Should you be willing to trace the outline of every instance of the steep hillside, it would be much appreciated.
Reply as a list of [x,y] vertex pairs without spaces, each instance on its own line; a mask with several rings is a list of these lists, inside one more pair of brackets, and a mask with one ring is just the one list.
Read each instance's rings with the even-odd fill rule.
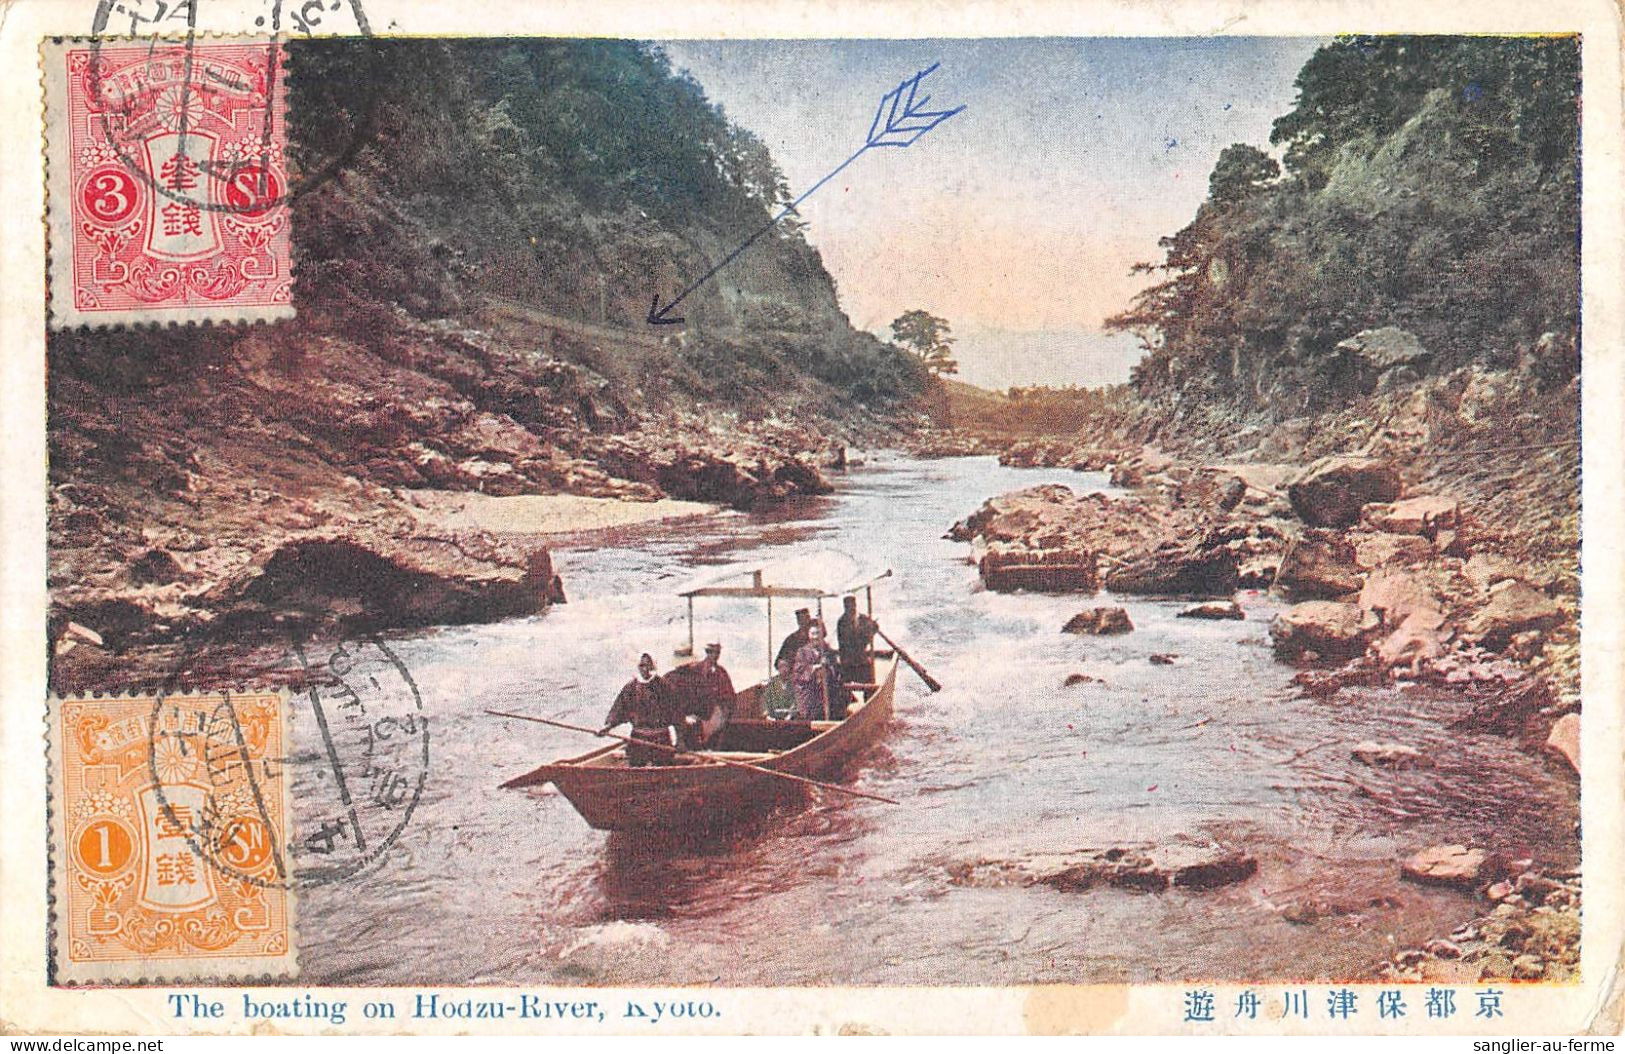
[[54,682],[63,690],[105,687],[151,673],[163,647],[236,643],[323,625],[365,629],[498,617],[538,610],[563,596],[541,539],[438,517],[447,491],[503,498],[560,493],[649,501],[668,496],[744,506],[828,487],[817,466],[825,449],[874,432],[926,387],[915,361],[850,327],[820,260],[791,223],[766,238],[682,307],[689,324],[676,332],[645,323],[651,295],[672,295],[766,219],[787,193],[770,157],[651,49],[631,42],[304,42],[291,46],[290,150],[304,177],[292,199],[298,319],[269,326],[52,333],[48,345]]
[[1416,335],[1425,352],[1398,379],[1471,365],[1504,370],[1548,331],[1572,347],[1579,311],[1578,42],[1573,38],[1351,37],[1317,51],[1299,74],[1297,106],[1277,121],[1272,139],[1283,149],[1285,167],[1253,145],[1227,147],[1211,176],[1209,196],[1190,225],[1164,240],[1165,258],[1145,270],[1167,276],[1109,324],[1140,334],[1149,354],[1134,374],[1137,391],[1156,402],[1207,400],[1233,412],[1275,420],[1337,407],[1372,391],[1390,361],[1374,362],[1343,343],[1361,331],[1395,326]]

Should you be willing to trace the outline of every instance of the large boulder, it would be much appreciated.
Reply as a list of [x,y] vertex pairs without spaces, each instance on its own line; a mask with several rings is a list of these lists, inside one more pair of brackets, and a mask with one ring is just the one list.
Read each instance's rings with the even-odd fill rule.
[[[1427,538],[1419,535],[1357,530],[1348,532],[1347,538],[1354,547],[1355,561],[1359,568],[1367,571],[1386,567],[1410,565],[1431,560],[1437,551]],[[1367,506],[1368,510],[1378,506]]]
[[1434,495],[1423,495],[1389,503],[1374,503],[1366,506],[1363,511],[1364,520],[1377,530],[1399,534],[1433,536],[1440,530],[1454,528],[1459,524],[1460,514],[1459,504],[1455,499]]
[[1549,628],[1562,618],[1562,611],[1548,596],[1521,580],[1509,579],[1490,586],[1488,603],[1470,616],[1463,627],[1465,635],[1493,649],[1502,648],[1515,634]]
[[1581,716],[1576,713],[1570,713],[1562,716],[1553,724],[1545,744],[1546,748],[1564,759],[1577,775],[1580,770],[1580,730]]
[[1360,360],[1372,371],[1381,372],[1400,367],[1421,368],[1431,358],[1431,354],[1413,333],[1392,326],[1362,331],[1338,344],[1336,349]]
[[1149,477],[1165,472],[1174,464],[1170,457],[1154,447],[1145,445],[1138,451],[1128,455],[1112,467],[1110,479],[1114,486],[1133,487],[1143,485]]
[[1377,638],[1373,651],[1385,669],[1408,664],[1415,671],[1424,662],[1436,659],[1444,653],[1444,645],[1450,634],[1439,598],[1417,577],[1400,570],[1385,569],[1372,572],[1361,591],[1358,601],[1365,619],[1364,625],[1373,630]]
[[1121,607],[1097,607],[1075,614],[1063,627],[1061,632],[1090,635],[1119,635],[1131,632],[1134,628],[1126,610]]
[[288,539],[259,556],[242,575],[212,591],[214,600],[229,619],[274,622],[282,617],[366,626],[410,626],[485,621],[540,612],[562,597],[562,587],[546,548],[517,548],[475,535],[462,536],[455,544],[428,538],[376,539],[348,532],[330,531]]
[[1326,527],[1346,527],[1358,522],[1363,506],[1375,502],[1394,502],[1400,497],[1402,488],[1398,473],[1386,462],[1376,458],[1339,456],[1321,459],[1310,466],[1288,489],[1288,496],[1294,512],[1308,525]]
[[1308,529],[1286,550],[1274,581],[1290,591],[1294,597],[1309,599],[1331,599],[1359,590],[1364,582],[1354,545],[1337,532],[1320,529]]
[[1236,590],[1239,577],[1237,555],[1228,549],[1175,544],[1163,546],[1151,555],[1109,572],[1106,578],[1106,588],[1119,593],[1162,595],[1194,595],[1217,596],[1228,595]]
[[1327,601],[1309,601],[1292,606],[1276,616],[1270,627],[1270,633],[1276,653],[1284,658],[1297,658],[1311,651],[1324,659],[1347,659],[1363,654],[1366,643],[1366,634],[1362,627],[1362,613],[1359,605]]
[[979,562],[979,572],[986,588],[996,592],[1026,591],[1051,593],[1096,592],[1099,587],[1096,559],[1092,553],[1061,549],[1034,549],[1018,546],[1011,547],[991,546]]

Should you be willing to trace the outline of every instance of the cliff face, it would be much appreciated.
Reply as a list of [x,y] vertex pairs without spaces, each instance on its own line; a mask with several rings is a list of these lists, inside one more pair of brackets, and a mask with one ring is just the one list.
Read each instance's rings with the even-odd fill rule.
[[[664,304],[762,226],[792,196],[764,146],[748,132],[727,123],[692,80],[674,75],[658,49],[623,41],[425,41],[307,45],[293,50],[292,105],[305,129],[296,152],[313,172],[337,157],[350,157],[333,189],[316,195],[316,215],[303,226],[305,296],[345,304],[348,288],[398,304],[418,318],[455,317],[473,302],[515,302],[559,317],[663,339],[670,351],[656,376],[679,394],[738,406],[759,403],[765,383],[779,402],[830,412],[853,402],[884,408],[919,395],[926,379],[913,360],[852,329],[821,261],[790,216],[671,313],[688,319],[682,330],[647,325],[652,297]],[[597,332],[580,334],[601,355],[611,350]],[[565,338],[562,353],[579,361],[593,348],[570,349]]]
[[297,320],[265,326],[52,333],[48,342],[53,680],[60,690],[111,687],[141,674],[140,657],[166,641],[251,639],[287,629],[391,627],[482,619],[538,611],[562,595],[538,538],[449,527],[425,513],[424,491],[588,495],[650,501],[667,495],[742,506],[826,487],[813,459],[823,447],[875,429],[925,386],[913,361],[850,327],[815,251],[791,228],[762,239],[718,282],[681,305],[689,324],[678,331],[645,323],[651,295],[672,296],[766,219],[785,191],[769,156],[645,46],[611,42],[423,42],[309,42],[291,46],[290,150],[306,177],[293,201]]

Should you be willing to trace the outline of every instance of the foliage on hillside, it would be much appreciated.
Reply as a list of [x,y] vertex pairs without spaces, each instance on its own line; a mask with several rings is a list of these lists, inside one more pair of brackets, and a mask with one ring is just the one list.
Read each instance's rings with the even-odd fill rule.
[[[347,310],[394,302],[419,319],[457,318],[479,299],[495,295],[566,317],[646,334],[651,296],[672,297],[768,220],[790,197],[784,179],[760,139],[727,120],[692,78],[675,73],[658,47],[634,42],[598,40],[442,41],[318,42],[292,47],[295,154],[312,171],[333,157],[345,160],[339,177],[311,192],[299,224],[301,293],[315,303]],[[908,357],[853,329],[838,305],[833,282],[792,217],[682,303],[685,333],[666,331],[674,375],[728,376],[723,391],[701,385],[697,399],[761,399],[762,393],[878,405],[911,398],[924,386],[924,371]]]
[[1317,51],[1298,75],[1296,107],[1276,122],[1272,137],[1283,161],[1243,143],[1225,149],[1212,173],[1208,198],[1189,225],[1161,242],[1165,259],[1141,268],[1164,275],[1107,326],[1139,334],[1149,353],[1133,377],[1139,392],[1152,398],[1203,399],[1280,418],[1340,406],[1369,389],[1338,344],[1365,329],[1393,326],[1413,332],[1433,355],[1431,368],[1441,373],[1470,363],[1504,369],[1545,332],[1571,339],[1578,325],[1579,240],[1578,161],[1579,50],[1577,38],[1345,37]]

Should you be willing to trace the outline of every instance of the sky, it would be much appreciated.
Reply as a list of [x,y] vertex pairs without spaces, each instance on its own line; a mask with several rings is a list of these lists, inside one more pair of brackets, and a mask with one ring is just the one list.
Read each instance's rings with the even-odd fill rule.
[[991,388],[1039,383],[1093,385],[1124,380],[1139,354],[1133,338],[1101,332],[1103,318],[1122,310],[1148,279],[1128,273],[1135,262],[1161,259],[1156,240],[1188,224],[1206,193],[1207,177],[1222,148],[1239,141],[1267,148],[1270,123],[1292,106],[1296,72],[1323,40],[1297,38],[1050,38],[900,41],[676,41],[663,44],[675,67],[688,70],[729,117],[764,140],[797,196],[861,147],[882,96],[919,70],[941,63],[923,83],[933,108],[967,107],[905,149],[872,149],[798,207],[854,324],[889,339],[888,323],[906,310],[920,308],[950,320],[963,380]]

